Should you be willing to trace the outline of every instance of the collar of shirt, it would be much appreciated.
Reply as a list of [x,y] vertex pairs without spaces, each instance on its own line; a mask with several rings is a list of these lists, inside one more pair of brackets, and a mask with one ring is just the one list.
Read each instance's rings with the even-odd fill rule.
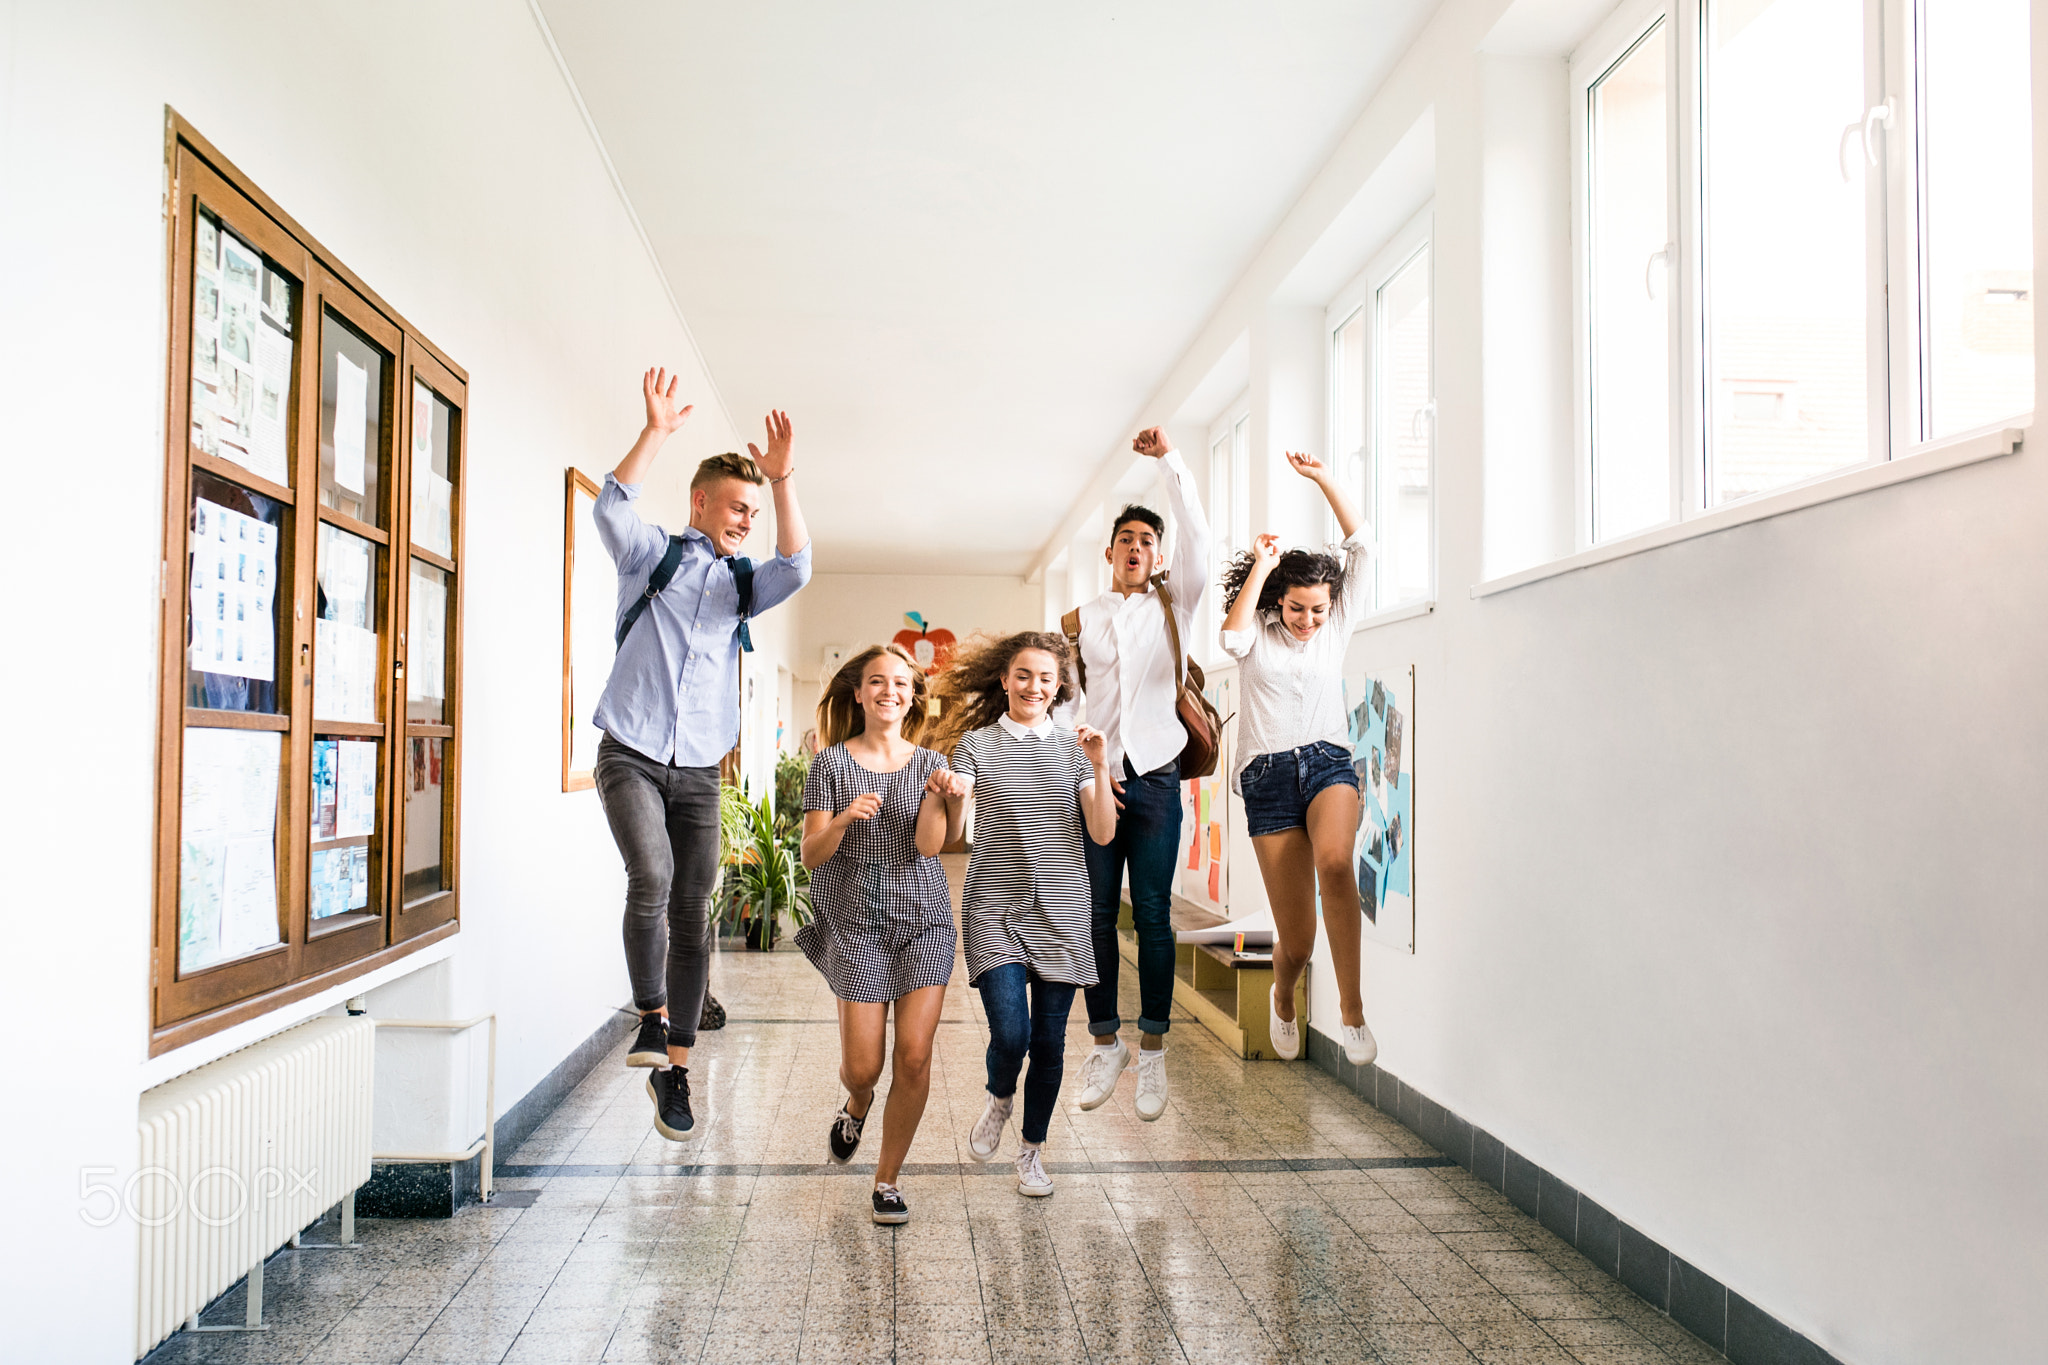
[[1028,735],[1044,738],[1050,735],[1055,727],[1049,716],[1044,716],[1034,725],[1028,726],[1014,719],[1009,713],[1005,712],[998,719],[998,724],[1009,734],[1020,739]]

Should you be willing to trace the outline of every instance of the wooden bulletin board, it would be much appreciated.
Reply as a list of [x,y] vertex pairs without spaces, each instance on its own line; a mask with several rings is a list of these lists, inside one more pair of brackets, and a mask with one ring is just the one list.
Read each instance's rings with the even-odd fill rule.
[[615,652],[612,633],[617,612],[617,582],[614,567],[598,539],[592,512],[602,487],[573,466],[565,471],[562,726],[562,791],[569,792],[593,789],[596,750],[603,733],[591,724],[591,714],[608,680]]

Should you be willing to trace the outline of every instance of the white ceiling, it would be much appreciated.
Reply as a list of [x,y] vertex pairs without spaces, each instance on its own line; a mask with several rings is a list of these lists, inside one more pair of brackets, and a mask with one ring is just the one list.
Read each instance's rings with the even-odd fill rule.
[[615,0],[540,0],[540,5],[737,424],[751,432],[771,405],[791,412],[819,572],[1021,573],[1158,384],[1432,10],[1437,0],[1263,0],[1259,3],[905,0],[882,4],[622,4]]

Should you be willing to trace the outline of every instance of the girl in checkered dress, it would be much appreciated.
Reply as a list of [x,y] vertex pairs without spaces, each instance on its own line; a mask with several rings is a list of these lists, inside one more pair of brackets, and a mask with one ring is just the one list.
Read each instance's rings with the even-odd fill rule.
[[820,744],[805,783],[802,861],[810,869],[815,920],[798,932],[797,943],[840,1000],[841,1078],[849,1093],[828,1134],[828,1151],[843,1164],[857,1151],[882,1069],[887,1016],[893,1001],[896,1021],[892,1082],[872,1199],[876,1223],[907,1223],[909,1212],[896,1182],[927,1100],[933,1039],[956,954],[956,936],[946,880],[935,854],[962,833],[964,788],[938,754],[913,742],[927,710],[926,677],[904,650],[894,644],[871,646],[844,665],[829,682],[817,709]]

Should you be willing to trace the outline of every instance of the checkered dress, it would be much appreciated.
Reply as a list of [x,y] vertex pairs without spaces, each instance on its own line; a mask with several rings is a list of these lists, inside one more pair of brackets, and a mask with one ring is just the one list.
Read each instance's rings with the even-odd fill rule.
[[917,988],[948,984],[956,955],[956,935],[949,892],[938,860],[917,854],[913,836],[927,778],[945,763],[938,753],[918,747],[904,767],[892,773],[874,773],[857,764],[840,744],[817,753],[805,782],[804,811],[842,812],[858,794],[875,793],[882,797],[881,809],[870,819],[851,823],[834,854],[810,874],[815,920],[797,932],[796,942],[839,999],[854,1002],[890,1002]]

